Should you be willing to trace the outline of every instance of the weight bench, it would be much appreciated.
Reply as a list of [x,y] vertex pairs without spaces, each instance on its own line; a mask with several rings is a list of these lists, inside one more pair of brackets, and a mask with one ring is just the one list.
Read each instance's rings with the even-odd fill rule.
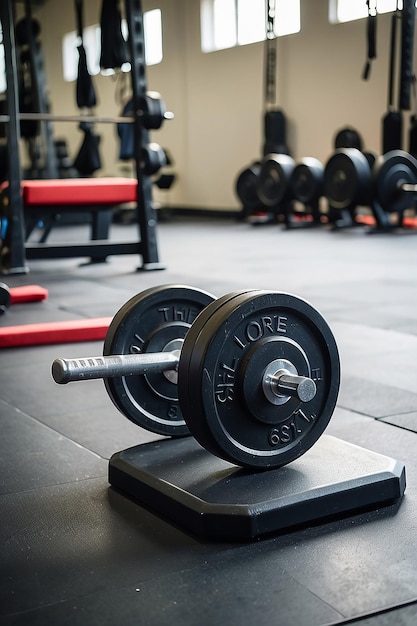
[[[27,259],[76,257],[81,256],[89,256],[93,262],[102,262],[111,254],[142,254],[143,242],[109,242],[109,231],[114,207],[124,204],[138,201],[138,180],[121,177],[104,177],[100,178],[21,180],[21,193],[25,222],[25,251]],[[90,241],[86,243],[77,242],[62,244],[45,243],[51,230],[63,213],[90,213],[92,218]],[[30,235],[41,219],[44,223],[44,230],[39,241],[35,243],[27,242]],[[1,184],[0,194],[2,204],[8,206],[8,182]]]
[[[111,178],[100,178],[43,180],[23,180],[21,183],[23,206],[25,217],[26,241],[41,219],[44,223],[43,232],[38,244],[45,244],[52,229],[63,213],[91,213],[91,241],[105,240],[109,239],[109,229],[112,221],[113,209],[117,205],[137,201],[137,180],[119,177]],[[90,245],[88,252],[94,262],[104,261],[106,257],[101,251],[98,255]],[[33,244],[27,244],[26,248],[28,259],[32,256],[31,251],[39,248],[33,248]],[[43,247],[44,253],[51,248]]]

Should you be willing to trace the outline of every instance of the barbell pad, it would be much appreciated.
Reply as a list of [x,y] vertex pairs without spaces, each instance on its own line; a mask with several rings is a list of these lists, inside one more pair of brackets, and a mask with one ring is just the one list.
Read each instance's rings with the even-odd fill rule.
[[27,285],[18,287],[10,288],[10,297],[12,305],[20,303],[43,301],[48,297],[48,290],[40,286],[36,285]]
[[7,326],[0,329],[0,348],[7,348],[49,344],[104,340],[109,326],[112,319],[111,317],[102,317],[104,318],[84,319],[56,322],[37,323],[24,325]]

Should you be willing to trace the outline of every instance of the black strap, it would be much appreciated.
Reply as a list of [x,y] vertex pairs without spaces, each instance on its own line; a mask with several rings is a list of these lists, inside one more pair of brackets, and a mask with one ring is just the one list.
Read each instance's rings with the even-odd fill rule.
[[394,105],[395,74],[395,70],[397,39],[397,21],[400,16],[398,0],[396,10],[393,14],[391,20],[390,54],[388,96],[388,109],[391,110]]
[[410,103],[411,89],[413,81],[413,55],[414,47],[415,17],[416,13],[415,0],[403,0],[403,8],[401,12],[401,55],[400,66],[399,99],[398,108],[401,110],[408,110],[412,107]]
[[367,28],[367,58],[362,76],[363,80],[368,80],[370,76],[371,66],[372,60],[376,58],[376,46],[377,24],[377,15],[376,0],[367,0],[368,11]]
[[266,0],[267,17],[266,24],[266,40],[265,51],[266,61],[265,65],[266,69],[265,80],[265,104],[275,104],[276,98],[276,45],[275,24],[275,16],[276,4],[275,0]]
[[74,0],[76,14],[77,34],[77,35],[81,40],[82,42],[83,36],[83,4],[82,0]]

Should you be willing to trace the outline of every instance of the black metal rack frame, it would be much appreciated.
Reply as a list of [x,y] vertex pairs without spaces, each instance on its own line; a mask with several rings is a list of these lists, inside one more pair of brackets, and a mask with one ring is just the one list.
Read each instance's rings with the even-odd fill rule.
[[[128,242],[93,241],[89,243],[63,246],[55,246],[45,243],[32,244],[25,242],[25,228],[24,209],[21,191],[22,174],[19,156],[20,128],[16,49],[15,42],[13,0],[1,0],[0,5],[0,19],[2,24],[6,71],[8,121],[7,126],[8,165],[9,179],[7,215],[7,234],[0,263],[0,272],[9,274],[26,273],[28,269],[25,259],[88,256],[92,257],[125,254],[139,254],[142,258],[141,270],[164,269],[159,261],[157,241],[157,215],[152,198],[152,183],[150,177],[143,173],[140,161],[136,158],[136,174],[138,185],[135,219],[138,226],[138,241]],[[139,156],[141,148],[149,142],[149,131],[143,127],[140,116],[136,113],[139,109],[139,100],[146,92],[147,87],[146,78],[145,52],[142,5],[140,0],[125,0],[125,11],[129,35],[128,42],[131,61],[131,79],[135,117],[133,121],[135,155]]]

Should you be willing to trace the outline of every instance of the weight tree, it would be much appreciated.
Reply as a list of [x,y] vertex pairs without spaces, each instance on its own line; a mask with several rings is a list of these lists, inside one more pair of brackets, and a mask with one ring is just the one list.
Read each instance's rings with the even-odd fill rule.
[[[133,98],[133,121],[134,147],[136,166],[136,177],[138,181],[135,217],[138,227],[138,240],[132,244],[114,243],[106,243],[106,254],[139,254],[143,261],[141,269],[164,269],[159,262],[157,239],[157,217],[152,198],[152,182],[143,165],[143,150],[149,145],[149,131],[143,120],[144,116],[140,114],[140,106],[146,97],[146,89],[145,54],[142,5],[140,0],[125,0],[125,10],[129,36],[128,41],[131,63],[131,78]],[[25,245],[25,231],[24,208],[21,192],[22,173],[19,160],[20,122],[22,118],[19,110],[16,51],[14,28],[13,0],[1,0],[0,5],[0,19],[2,24],[5,55],[7,94],[7,115],[3,121],[7,122],[8,168],[9,175],[8,194],[8,205],[2,218],[7,220],[7,230],[1,262],[1,272],[15,274],[27,272],[26,258],[31,258],[30,247]],[[62,254],[45,251],[44,259]],[[99,242],[95,242],[91,247],[97,251]],[[38,251],[36,258],[40,258]],[[69,256],[68,250],[65,256]]]

